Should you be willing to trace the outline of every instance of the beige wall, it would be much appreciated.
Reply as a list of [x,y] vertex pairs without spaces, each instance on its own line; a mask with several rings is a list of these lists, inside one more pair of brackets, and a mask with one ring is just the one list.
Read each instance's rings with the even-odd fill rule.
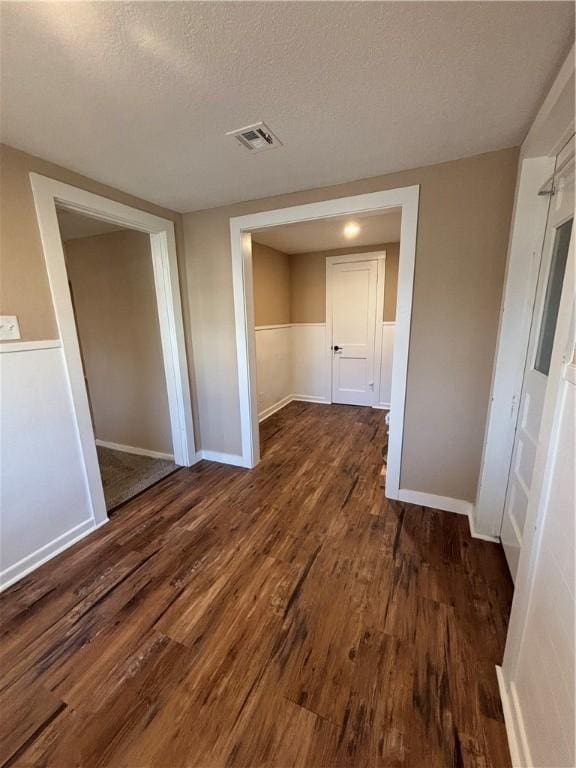
[[94,181],[54,164],[4,145],[0,145],[0,314],[14,314],[18,316],[22,339],[26,341],[59,338],[44,260],[29,177],[29,172],[35,172],[175,221],[178,251],[183,252],[182,227],[182,216],[178,214]]
[[388,243],[384,245],[386,251],[385,274],[384,299],[383,321],[395,321],[396,317],[397,294],[398,282],[399,254],[400,243]]
[[285,324],[291,323],[290,303],[291,299],[291,289],[290,256],[270,247],[253,241],[252,245],[254,300],[255,326]]
[[237,454],[241,451],[229,223],[231,216],[415,184],[420,184],[420,204],[402,465],[401,487],[471,501],[475,499],[495,346],[519,149],[513,148],[446,163],[330,187],[258,200],[185,215],[186,265],[190,272],[190,297],[196,368],[196,390],[199,406],[199,436],[202,447]]
[[321,323],[326,321],[326,257],[354,253],[365,253],[380,250],[386,250],[386,272],[383,320],[395,320],[398,270],[399,243],[387,243],[378,245],[343,248],[325,251],[290,255],[290,262],[292,281],[291,306],[291,323]]
[[[188,359],[190,378],[194,380],[193,344],[191,339],[186,264],[184,249],[182,215],[95,181],[57,165],[0,143],[0,314],[14,314],[18,316],[22,341],[29,341],[59,338],[59,334],[55,318],[28,173],[34,172],[168,219],[174,222]],[[194,389],[192,389],[192,406],[196,431],[199,425],[197,402]]]
[[136,231],[124,230],[107,234],[71,240],[65,244],[68,274],[72,287],[76,318],[88,384],[96,437],[105,441],[172,454],[173,450],[150,246],[150,236]]
[[377,250],[387,250],[384,310],[383,320],[395,320],[399,249],[399,243],[387,243],[369,246],[361,246],[298,254],[286,254],[252,240],[255,326],[294,323],[325,323],[326,293],[326,258],[330,256],[365,253]]
[[184,215],[185,252],[183,246],[180,216],[13,149],[2,147],[1,189],[2,313],[18,314],[25,340],[53,338],[57,334],[27,173],[32,170],[172,219],[176,225],[179,261],[189,359],[193,383],[197,444],[203,448],[239,455],[241,448],[229,227],[230,216],[416,184],[420,185],[419,219],[401,481],[404,488],[474,501],[479,469],[495,345],[518,155],[517,147],[460,160],[334,186],[258,200]]

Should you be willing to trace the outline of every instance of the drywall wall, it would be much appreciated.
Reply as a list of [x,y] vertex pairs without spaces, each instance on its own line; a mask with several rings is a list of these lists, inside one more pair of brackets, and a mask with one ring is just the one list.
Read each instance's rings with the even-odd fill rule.
[[273,248],[258,243],[254,241],[252,245],[254,301],[255,325],[258,326],[290,323],[291,281],[291,269],[289,256]]
[[2,585],[16,579],[93,529],[96,524],[90,499],[86,492],[86,481],[67,373],[55,318],[31,188],[29,174],[35,172],[174,221],[179,261],[180,283],[184,297],[183,308],[191,380],[193,372],[183,251],[183,233],[181,216],[9,147],[2,145],[0,149],[0,305],[2,314],[17,314],[23,339],[16,342],[3,342],[0,346],[2,369],[2,440],[4,446],[9,445],[11,458],[8,462],[2,489],[1,527],[7,534],[2,552]]
[[196,370],[196,391],[199,407],[199,436],[202,447],[239,455],[241,446],[229,224],[229,217],[333,198],[417,184],[420,188],[419,220],[402,460],[401,487],[469,501],[475,500],[488,401],[518,157],[517,147],[446,163],[330,187],[264,199],[184,215],[189,292]]
[[57,340],[52,348],[29,347],[24,350],[18,345],[0,344],[2,420],[0,439],[2,459],[2,482],[0,488],[1,535],[0,540],[0,587],[5,586],[59,551],[94,527],[92,507],[85,482],[84,469],[74,411],[62,348]]
[[184,260],[179,214],[161,209],[16,150],[2,146],[2,312],[19,315],[24,339],[52,339],[57,333],[27,173],[34,171],[173,219],[176,225],[186,333],[193,390],[196,432],[201,449],[239,455],[241,443],[229,227],[229,216],[415,184],[421,186],[410,356],[408,373],[401,484],[403,488],[473,501],[475,497],[499,311],[518,154],[518,149],[503,150],[460,160],[326,188],[268,198],[184,215],[186,246]]
[[[22,340],[39,340],[59,338],[44,260],[29,177],[31,171],[169,219],[175,223],[178,254],[183,252],[183,236],[181,215],[97,182],[54,164],[2,144],[0,150],[0,260],[2,279],[0,285],[0,302],[1,314],[13,314],[18,315]],[[185,286],[185,272],[183,268],[183,259],[179,259],[180,283]]]
[[76,317],[89,392],[96,437],[103,441],[170,454],[173,449],[149,236],[133,229],[70,240],[64,244],[69,278],[72,288]]
[[[326,323],[297,323],[281,326],[266,326],[255,329],[257,378],[258,412],[261,421],[292,400],[303,400],[311,402],[330,403],[331,399],[329,371],[329,362],[325,353],[328,344]],[[392,358],[394,344],[395,322],[382,322],[381,365],[378,377],[378,408],[390,408],[391,395]]]
[[326,321],[326,257],[349,254],[355,254],[386,250],[386,272],[383,320],[388,321],[395,321],[398,272],[399,243],[384,243],[378,245],[344,248],[317,252],[294,254],[290,256],[290,263],[292,284],[291,299],[291,323],[314,323]]

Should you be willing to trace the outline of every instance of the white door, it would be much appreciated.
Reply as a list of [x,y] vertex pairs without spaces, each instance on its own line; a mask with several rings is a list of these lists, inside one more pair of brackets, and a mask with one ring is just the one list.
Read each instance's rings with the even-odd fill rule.
[[375,347],[378,276],[378,260],[359,261],[355,260],[347,263],[333,263],[328,267],[331,271],[332,321],[332,401],[337,403],[370,406],[374,404],[375,392]]
[[536,293],[517,424],[501,533],[502,542],[513,578],[515,578],[521,548],[528,501],[537,447],[551,357],[569,248],[574,214],[574,167],[573,160],[555,180],[555,192],[551,200]]

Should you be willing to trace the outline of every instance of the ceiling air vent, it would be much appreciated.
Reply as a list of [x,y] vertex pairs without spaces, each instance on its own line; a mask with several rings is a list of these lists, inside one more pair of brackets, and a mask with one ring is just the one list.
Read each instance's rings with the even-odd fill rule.
[[282,142],[275,136],[265,123],[260,122],[234,131],[227,132],[226,135],[236,137],[237,141],[251,152],[262,152],[282,146]]

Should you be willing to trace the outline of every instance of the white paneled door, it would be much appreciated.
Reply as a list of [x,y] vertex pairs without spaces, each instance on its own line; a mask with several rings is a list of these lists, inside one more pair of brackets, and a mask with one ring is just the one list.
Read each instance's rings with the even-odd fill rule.
[[535,300],[511,465],[501,535],[502,541],[511,572],[515,579],[521,549],[529,495],[531,486],[550,365],[572,231],[574,211],[574,168],[573,161],[564,167],[564,172],[555,179],[555,187],[550,206]]
[[332,358],[332,401],[336,403],[369,406],[375,403],[375,382],[377,378],[375,367],[375,347],[378,277],[378,261],[374,259],[363,261],[354,260],[348,263],[331,263],[331,292],[332,334],[331,344]]

